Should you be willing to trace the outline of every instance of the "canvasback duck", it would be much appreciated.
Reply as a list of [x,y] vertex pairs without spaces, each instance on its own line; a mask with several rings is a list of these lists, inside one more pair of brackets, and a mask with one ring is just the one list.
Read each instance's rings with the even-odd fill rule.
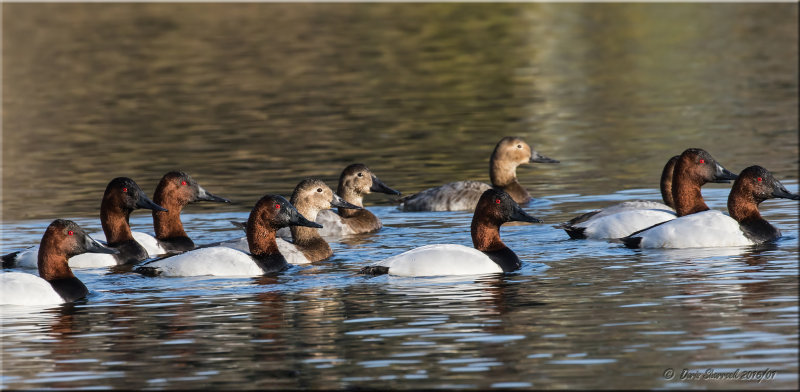
[[186,173],[181,171],[171,171],[164,175],[157,186],[154,195],[154,202],[168,210],[166,211],[153,210],[152,212],[156,239],[163,250],[167,252],[181,252],[194,249],[195,245],[185,232],[180,217],[181,210],[188,204],[200,201],[208,201],[226,203],[230,203],[230,200],[211,194]]
[[730,216],[714,210],[703,211],[688,215],[644,229],[621,239],[625,246],[632,248],[684,248],[737,246],[756,245],[775,240],[781,236],[781,232],[762,217],[759,212],[758,205],[765,200],[775,198],[783,198],[800,201],[800,195],[791,193],[767,170],[760,166],[752,166],[743,170],[733,185],[727,203]]
[[405,276],[422,276],[465,275],[509,272],[521,268],[521,262],[515,253],[504,244],[500,238],[499,228],[504,223],[514,221],[540,223],[540,220],[529,215],[504,191],[496,189],[487,189],[478,201],[471,225],[471,235],[474,248],[452,244],[441,244],[423,246],[389,258],[363,268],[360,272],[373,275],[386,274]]
[[[329,245],[318,233],[320,229],[300,226],[289,226],[292,243],[280,238],[275,239],[279,250],[290,264],[306,264],[324,260],[332,256],[333,252]],[[361,208],[346,202],[332,191],[323,181],[316,179],[305,179],[296,186],[289,202],[298,210],[298,212],[312,222],[320,212],[335,207],[346,209],[361,209]],[[230,242],[224,242],[220,244],[244,251],[249,247],[245,238]],[[235,222],[238,227],[246,228],[246,224]]]
[[493,187],[505,191],[519,204],[528,203],[531,199],[529,192],[519,183],[516,174],[516,170],[519,165],[529,163],[558,163],[558,161],[547,157],[538,153],[519,137],[504,137],[497,144],[490,158],[490,172],[491,185],[476,181],[463,181],[450,183],[437,187],[427,189],[402,199],[400,208],[404,211],[473,211],[478,200],[485,191]]
[[68,258],[87,252],[114,254],[119,252],[115,249],[106,247],[89,237],[79,225],[72,221],[57,219],[52,222],[45,231],[38,249],[37,264],[39,276],[27,273],[17,272],[0,273],[0,304],[11,305],[37,305],[58,304],[66,302],[72,302],[85,297],[88,293],[88,289],[73,273],[68,264]]
[[[103,229],[103,235],[97,235],[98,240],[105,241],[108,246],[120,252],[112,255],[106,254],[86,253],[69,258],[69,265],[74,268],[99,267],[136,263],[162,251],[154,238],[146,234],[132,232],[129,225],[129,216],[133,210],[141,208],[157,211],[168,211],[150,200],[136,182],[126,177],[117,177],[110,181],[104,193],[100,209],[101,224]],[[3,256],[3,267],[37,268],[38,247],[34,246],[25,250]]]
[[299,213],[289,201],[278,195],[265,195],[256,203],[249,216],[247,223],[247,240],[249,253],[226,246],[214,246],[197,249],[155,260],[135,269],[135,272],[150,276],[199,276],[203,275],[226,276],[252,276],[278,272],[288,267],[286,259],[280,252],[276,240],[276,232],[279,228],[294,225],[318,228],[322,226],[308,220]]
[[360,208],[356,209],[339,207],[338,213],[330,210],[323,210],[317,215],[316,222],[324,226],[319,231],[319,235],[330,236],[338,236],[373,232],[382,228],[382,224],[379,218],[363,207],[363,197],[372,192],[377,192],[392,195],[400,195],[400,192],[393,189],[384,184],[368,167],[362,164],[351,164],[341,172],[337,189],[337,193],[344,201]]
[[[145,247],[148,253],[148,257],[153,257],[172,252],[181,252],[194,249],[195,245],[185,232],[180,217],[181,212],[186,205],[199,201],[208,201],[230,203],[230,200],[211,194],[201,186],[190,176],[186,173],[181,171],[170,171],[163,176],[156,188],[153,199],[155,203],[168,209],[164,211],[152,210],[155,236],[142,232],[132,232],[134,239]],[[99,240],[105,240],[104,234],[96,234],[95,238]]]
[[586,213],[556,227],[564,229],[572,239],[610,239],[621,238],[634,232],[671,219],[708,209],[704,202],[700,188],[708,182],[727,183],[738,177],[723,167],[705,150],[696,148],[689,148],[680,155],[670,159],[665,166],[660,181],[661,193],[665,204],[648,201],[629,201],[599,210]]

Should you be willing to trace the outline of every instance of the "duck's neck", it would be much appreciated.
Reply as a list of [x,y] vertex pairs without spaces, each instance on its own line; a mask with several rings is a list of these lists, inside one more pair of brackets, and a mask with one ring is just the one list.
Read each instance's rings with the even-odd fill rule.
[[[336,193],[345,201],[356,206],[363,208],[363,195],[358,193],[353,189],[346,189],[340,185]],[[338,210],[339,215],[346,218],[355,216],[361,212],[366,210],[361,210],[351,209],[339,207]]]
[[490,164],[490,177],[492,185],[498,187],[505,187],[513,183],[517,183],[516,171],[517,165],[501,160],[497,160],[492,157]]
[[182,209],[185,205],[175,200],[160,194],[156,194],[153,201],[157,204],[167,209],[169,211],[153,211],[152,213],[156,238],[160,240],[165,240],[174,238],[189,237],[184,230],[180,216]]
[[276,238],[276,234],[275,229],[269,226],[248,221],[247,237],[250,253],[256,257],[265,257],[272,256],[277,254],[280,255],[275,238]]
[[752,193],[741,189],[733,188],[730,193],[727,204],[730,216],[738,222],[742,223],[750,221],[763,220],[758,209],[759,200],[757,200],[753,197]]
[[52,253],[47,251],[49,247],[42,243],[38,256],[38,269],[40,277],[45,280],[50,281],[58,279],[73,278],[75,277],[68,265],[68,260],[67,255],[60,253]]
[[516,169],[518,165],[498,160],[492,159],[490,163],[490,177],[492,185],[497,188],[501,189],[507,193],[518,203],[527,203],[531,198],[529,193],[519,182],[516,175]]
[[510,184],[500,188],[511,196],[514,201],[520,204],[528,203],[531,199],[529,192],[516,180]]
[[672,191],[673,185],[673,179],[674,163],[672,164],[668,163],[663,170],[660,182],[660,189],[663,201],[666,205],[675,209],[675,205]]
[[674,183],[672,189],[674,208],[679,217],[703,211],[709,210],[709,208],[705,203],[701,191],[701,187],[704,182],[692,179],[680,180]]
[[474,248],[483,252],[500,250],[507,247],[500,238],[499,229],[499,225],[486,218],[481,218],[476,215],[472,220],[471,229],[471,234]]
[[[303,226],[290,226],[290,231],[292,235],[292,238],[295,244],[304,243],[308,243],[321,238],[321,237],[317,229]],[[319,211],[319,209],[303,205],[301,202],[295,205],[299,213],[310,221],[315,221]]]
[[101,206],[101,224],[108,244],[112,246],[127,241],[134,240],[129,224],[129,217],[132,210],[114,206],[104,200]]

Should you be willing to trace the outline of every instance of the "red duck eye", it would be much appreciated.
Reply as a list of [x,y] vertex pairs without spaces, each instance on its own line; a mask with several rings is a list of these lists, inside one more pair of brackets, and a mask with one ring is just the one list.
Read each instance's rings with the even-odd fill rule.
[[280,209],[281,207],[281,205],[279,204],[275,204],[275,209]]
[[496,205],[497,204],[500,204],[501,202],[501,198],[500,200],[499,198],[495,200]]
[[181,184],[181,185],[186,186],[187,184],[187,182],[186,181],[182,181]]
[[122,189],[123,193],[127,193],[128,189],[129,188],[125,187]]
[[704,159],[700,159],[699,163],[702,164],[706,163],[705,162],[705,160]]
[[758,177],[757,180],[758,182],[762,182],[762,177]]
[[74,235],[74,232],[70,230],[71,231],[69,231],[66,233],[70,236]]

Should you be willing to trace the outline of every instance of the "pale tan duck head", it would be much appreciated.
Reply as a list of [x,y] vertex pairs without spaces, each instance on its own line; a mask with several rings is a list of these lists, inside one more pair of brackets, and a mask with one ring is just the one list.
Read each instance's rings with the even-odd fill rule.
[[378,192],[393,195],[398,195],[401,193],[393,189],[384,184],[366,165],[358,163],[350,165],[343,170],[340,176],[337,190],[337,194],[350,203],[357,206],[363,206],[362,202],[363,196],[372,192]]

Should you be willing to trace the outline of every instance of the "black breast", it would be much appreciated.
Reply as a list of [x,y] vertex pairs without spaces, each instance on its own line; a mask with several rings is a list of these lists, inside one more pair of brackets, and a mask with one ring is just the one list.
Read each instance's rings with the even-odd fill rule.
[[279,253],[270,255],[262,256],[252,256],[252,257],[260,268],[264,271],[264,274],[279,272],[287,268],[288,264],[283,256]]
[[88,295],[88,290],[84,284],[76,277],[50,280],[49,282],[55,291],[67,302],[73,302],[82,298]]
[[128,240],[130,241],[125,241],[118,244],[109,244],[109,246],[113,247],[119,251],[119,254],[115,254],[114,256],[117,260],[117,265],[132,264],[144,260],[148,258],[148,254],[144,248],[139,243],[134,240]]
[[502,249],[494,251],[483,251],[488,257],[502,268],[503,272],[509,272],[517,270],[521,267],[521,262],[517,255],[513,251],[507,247],[502,248]]
[[175,237],[159,240],[159,244],[168,252],[184,252],[195,249],[195,244],[190,238],[186,237]]
[[781,237],[781,232],[764,219],[745,220],[740,223],[740,228],[747,238],[757,244],[759,244],[775,240]]

